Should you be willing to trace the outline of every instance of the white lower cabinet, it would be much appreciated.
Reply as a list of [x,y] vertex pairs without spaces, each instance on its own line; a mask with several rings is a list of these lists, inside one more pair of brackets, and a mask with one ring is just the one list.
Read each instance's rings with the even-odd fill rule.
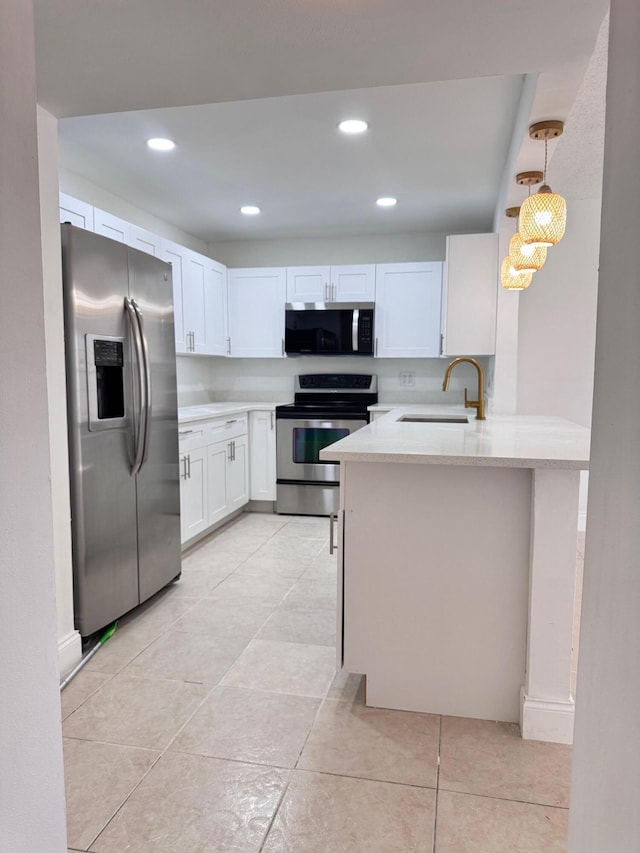
[[250,444],[249,448],[250,458],[250,499],[258,501],[276,501],[276,449],[275,414],[273,410],[256,411],[250,412],[249,431]]
[[180,454],[180,491],[181,513],[181,538],[183,542],[188,540],[205,530],[208,525],[208,498],[207,453],[206,448],[196,448]]
[[249,499],[249,453],[247,429],[248,421],[246,413],[228,418],[219,418],[180,425],[181,531],[183,544],[201,533],[247,503]]

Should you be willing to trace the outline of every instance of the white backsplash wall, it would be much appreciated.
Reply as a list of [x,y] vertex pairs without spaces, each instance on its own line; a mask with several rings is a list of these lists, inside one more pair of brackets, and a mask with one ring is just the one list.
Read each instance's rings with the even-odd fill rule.
[[[465,364],[459,365],[452,374],[450,391],[442,392],[442,382],[449,358],[421,359],[383,359],[348,357],[305,357],[276,359],[253,359],[177,356],[179,406],[196,405],[209,402],[225,401],[292,402],[294,375],[304,373],[340,372],[371,373],[378,375],[378,394],[380,403],[461,403],[464,398],[464,387],[469,388],[469,396],[474,399],[478,376],[474,368]],[[401,384],[401,373],[413,373],[414,386]],[[480,358],[487,373],[490,359]]]

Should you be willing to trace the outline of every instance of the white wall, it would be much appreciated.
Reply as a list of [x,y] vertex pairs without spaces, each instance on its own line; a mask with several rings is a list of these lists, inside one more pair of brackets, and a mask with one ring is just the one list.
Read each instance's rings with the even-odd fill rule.
[[80,634],[74,629],[73,590],[67,431],[63,303],[60,233],[58,206],[57,119],[38,106],[37,116],[38,130],[38,154],[45,310],[44,314],[47,361],[47,387],[50,433],[51,477],[58,645],[60,670],[66,673],[80,660],[82,651]]
[[0,692],[0,850],[4,853],[66,852],[64,793],[56,633],[53,530],[50,453],[39,198],[32,3],[21,0],[4,0],[0,7],[0,138],[0,253],[3,276],[0,294],[0,522],[0,670],[2,681]]
[[235,241],[209,243],[208,255],[230,267],[283,266],[362,263],[379,263],[408,261],[444,261],[446,234],[421,232],[419,233],[336,237],[330,238]]
[[579,200],[569,198],[566,236],[558,245],[549,249],[546,265],[534,276],[533,284],[519,296],[518,365],[518,413],[556,415],[588,427],[591,422],[600,228],[600,198]]
[[[339,358],[306,356],[297,358],[269,359],[214,358],[178,356],[178,393],[180,406],[191,405],[217,400],[291,402],[293,398],[293,377],[299,373],[346,372],[372,373],[378,375],[379,402],[429,402],[455,404],[463,401],[465,384],[474,392],[477,382],[476,370],[469,365],[460,365],[452,376],[450,388],[446,393],[442,391],[442,382],[449,359],[382,359],[349,357]],[[400,371],[409,371],[415,373],[415,385],[409,389],[400,385]],[[480,358],[486,371],[489,359]]]
[[111,193],[106,189],[77,174],[61,168],[59,174],[60,190],[66,193],[149,231],[200,253],[208,255],[207,244],[167,222],[140,208],[128,201]]
[[637,163],[640,140],[640,4],[635,0],[612,0],[610,39],[601,242],[588,524],[586,539],[583,599],[569,824],[569,853],[636,853],[640,848],[640,812],[638,808],[638,782],[640,775],[640,572],[638,568],[640,549],[640,396],[637,392],[640,360],[640,271],[638,263],[638,236],[640,232],[640,170]]

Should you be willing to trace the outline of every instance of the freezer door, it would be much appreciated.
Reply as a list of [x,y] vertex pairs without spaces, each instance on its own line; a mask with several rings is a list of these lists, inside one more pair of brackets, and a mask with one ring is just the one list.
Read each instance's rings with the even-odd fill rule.
[[62,224],[66,357],[75,615],[77,629],[87,637],[139,604],[138,589],[135,479],[130,475],[133,451],[134,409],[130,339],[123,308],[128,282],[126,247],[96,234]]
[[142,317],[142,330],[148,356],[149,392],[149,425],[142,464],[136,478],[137,496],[139,579],[140,602],[144,601],[181,573],[180,538],[180,502],[178,454],[177,393],[171,266],[137,250],[129,249],[128,254],[130,296]]

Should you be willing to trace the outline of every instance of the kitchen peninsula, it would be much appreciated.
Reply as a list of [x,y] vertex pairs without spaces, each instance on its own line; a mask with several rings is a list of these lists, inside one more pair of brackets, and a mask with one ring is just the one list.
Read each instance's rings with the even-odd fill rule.
[[341,462],[341,487],[339,523],[339,592],[342,596],[339,662],[347,671],[367,674],[367,705],[520,723],[523,738],[571,743],[573,734],[574,703],[570,686],[578,505],[580,470],[588,468],[590,430],[558,418],[495,415],[479,422],[464,407],[404,406],[378,417],[367,427],[323,450],[320,457]]

